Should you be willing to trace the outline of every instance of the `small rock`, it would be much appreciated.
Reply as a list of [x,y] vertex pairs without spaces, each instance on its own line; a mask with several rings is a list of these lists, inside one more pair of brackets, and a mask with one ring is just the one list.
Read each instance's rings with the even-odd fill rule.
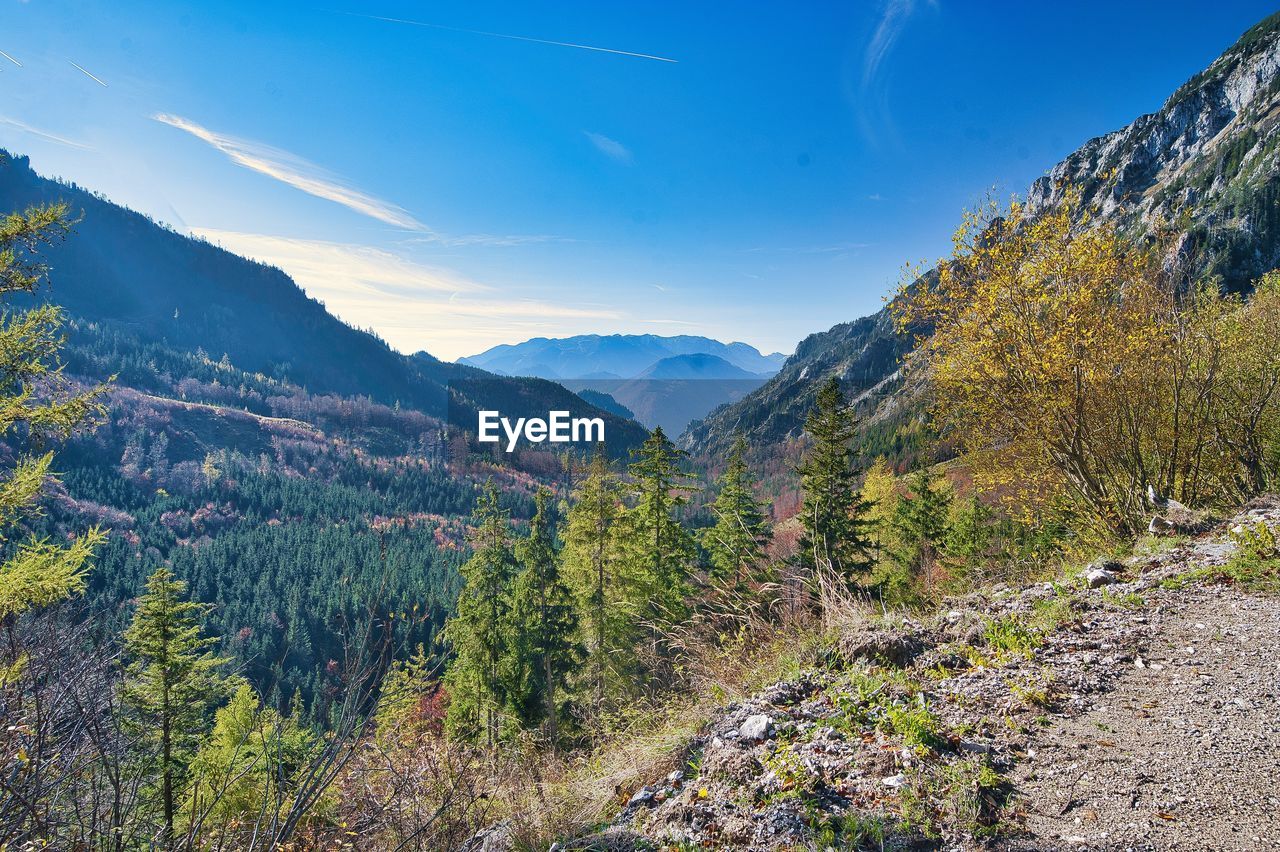
[[654,799],[655,795],[654,787],[646,786],[637,791],[629,800],[627,806],[629,808],[651,803]]
[[741,739],[756,741],[761,741],[768,738],[773,732],[773,721],[765,714],[755,714],[747,718],[738,729],[738,734]]
[[973,753],[988,754],[993,750],[990,744],[966,740],[962,740],[960,743],[961,750]]
[[1103,568],[1093,568],[1086,573],[1085,578],[1089,588],[1094,589],[1117,582],[1117,578],[1116,574],[1110,570]]
[[885,786],[893,788],[902,788],[907,782],[906,776],[902,773],[899,773],[894,775],[883,778],[882,782]]
[[1172,523],[1159,515],[1155,515],[1152,519],[1149,524],[1148,530],[1150,534],[1157,535],[1168,535],[1173,533],[1177,530]]
[[684,773],[680,770],[674,770],[673,772],[669,773],[666,779],[668,785],[674,786],[678,785],[682,782]]

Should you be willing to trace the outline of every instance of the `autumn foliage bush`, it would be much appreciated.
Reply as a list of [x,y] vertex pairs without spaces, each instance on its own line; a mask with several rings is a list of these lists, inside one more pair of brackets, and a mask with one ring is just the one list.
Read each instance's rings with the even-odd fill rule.
[[1026,509],[1065,497],[1090,521],[1114,534],[1133,535],[1142,529],[1151,510],[1149,492],[1195,506],[1224,504],[1275,485],[1278,475],[1277,436],[1280,425],[1280,274],[1265,276],[1250,299],[1220,293],[1211,283],[1192,281],[1179,268],[1168,240],[1134,241],[1107,222],[1095,221],[1070,190],[1064,205],[1033,219],[1020,204],[990,205],[966,215],[954,237],[954,253],[932,274],[903,287],[894,305],[901,328],[930,328],[932,333],[919,339],[913,367],[927,371],[932,416],[943,435],[957,440],[983,487],[1001,492],[1015,505]]

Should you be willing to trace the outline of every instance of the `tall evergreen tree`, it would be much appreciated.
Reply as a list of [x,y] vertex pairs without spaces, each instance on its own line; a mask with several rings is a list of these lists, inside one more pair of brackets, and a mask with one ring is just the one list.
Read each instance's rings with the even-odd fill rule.
[[759,564],[764,556],[764,549],[772,538],[770,524],[761,505],[754,496],[755,479],[748,470],[744,458],[747,446],[745,438],[737,436],[727,459],[726,468],[719,481],[719,490],[711,508],[716,517],[716,523],[702,532],[702,545],[707,550],[713,577],[741,582],[745,574]]
[[517,544],[516,550],[522,573],[516,578],[511,620],[515,648],[512,656],[513,704],[523,723],[529,727],[545,721],[549,740],[553,745],[557,742],[561,708],[556,703],[567,678],[582,660],[582,650],[577,638],[579,620],[571,591],[561,578],[556,538],[556,523],[551,492],[545,488],[538,491],[528,537]]
[[574,495],[574,501],[568,515],[562,556],[566,577],[578,600],[582,618],[581,629],[587,647],[586,680],[593,694],[593,705],[598,713],[610,691],[610,682],[620,682],[626,675],[624,650],[633,635],[638,614],[631,609],[629,599],[622,593],[625,564],[621,557],[621,524],[625,512],[621,497],[621,484],[603,453],[597,453]]
[[674,446],[659,425],[640,448],[632,452],[635,458],[629,468],[638,502],[631,515],[630,544],[649,587],[649,618],[656,629],[660,625],[678,622],[685,615],[689,568],[694,552],[692,537],[675,516],[678,508],[687,502],[687,493],[691,488],[692,476],[681,470],[680,465],[686,454]]
[[[60,362],[62,311],[48,304],[26,310],[0,311],[0,437],[19,448],[33,438],[65,437],[100,410],[101,387],[80,391],[63,376]],[[95,529],[67,543],[33,539],[9,549],[0,564],[0,624],[32,609],[52,604],[83,589],[89,558],[105,537]],[[36,207],[0,218],[0,298],[8,300],[20,294],[33,294],[44,280],[47,269],[35,256],[40,249],[63,239],[69,228],[65,203]],[[20,454],[7,470],[0,488],[0,528],[10,526],[22,516],[35,511],[38,495],[50,477],[52,453]],[[22,652],[0,665],[0,683],[19,673]]]
[[173,839],[177,791],[181,789],[196,746],[204,735],[212,708],[226,698],[229,684],[223,669],[228,661],[209,650],[219,640],[202,635],[203,623],[212,607],[185,599],[186,585],[164,566],[150,576],[133,618],[124,635],[124,648],[129,661],[126,668],[123,699],[134,715],[132,721],[143,740],[155,748],[157,754],[148,756],[158,772],[166,842]]
[[847,580],[868,568],[870,544],[866,529],[865,515],[867,508],[856,487],[851,444],[855,435],[855,424],[837,380],[833,376],[818,392],[815,404],[806,418],[806,430],[813,441],[808,455],[798,469],[804,494],[801,517],[804,530],[800,543],[800,561],[811,568],[829,568]]
[[460,569],[466,583],[458,599],[456,614],[445,627],[445,635],[454,648],[455,658],[446,675],[451,701],[446,722],[450,731],[467,738],[483,737],[490,750],[496,746],[500,732],[501,712],[507,702],[508,690],[502,663],[510,648],[510,638],[507,632],[515,564],[510,541],[509,515],[500,507],[497,488],[490,480],[478,501],[474,518],[476,530],[473,540],[474,556]]
[[688,614],[690,593],[689,578],[696,553],[692,535],[681,525],[677,515],[678,508],[686,503],[692,477],[682,471],[679,466],[685,455],[672,444],[660,427],[656,427],[642,446],[633,452],[634,459],[629,468],[636,505],[627,513],[623,537],[626,592],[639,616],[639,626],[648,632],[647,654],[637,645],[630,649],[637,663],[643,667],[643,684],[651,696],[656,686],[670,679],[673,672],[669,643],[665,641],[671,627],[683,621]]

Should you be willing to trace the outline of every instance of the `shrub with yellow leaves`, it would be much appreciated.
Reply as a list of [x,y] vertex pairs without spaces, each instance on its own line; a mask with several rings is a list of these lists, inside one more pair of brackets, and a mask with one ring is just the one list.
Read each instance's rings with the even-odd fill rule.
[[1064,496],[1110,534],[1133,535],[1145,525],[1149,490],[1189,505],[1214,504],[1259,491],[1276,481],[1276,436],[1280,359],[1273,342],[1280,331],[1280,275],[1263,280],[1253,301],[1222,295],[1213,286],[1190,287],[1157,238],[1144,244],[1126,238],[1107,222],[1094,222],[1075,191],[1069,190],[1061,207],[1032,219],[1016,201],[1005,209],[994,202],[965,216],[954,237],[954,253],[932,273],[903,286],[893,305],[900,328],[931,331],[920,335],[911,367],[924,370],[931,390],[930,411],[939,429],[960,442],[979,484],[1030,510]]

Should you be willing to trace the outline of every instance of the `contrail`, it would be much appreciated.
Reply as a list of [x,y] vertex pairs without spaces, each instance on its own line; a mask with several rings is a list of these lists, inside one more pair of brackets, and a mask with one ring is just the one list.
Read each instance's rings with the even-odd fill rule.
[[85,75],[99,84],[104,87],[108,87],[108,84],[73,61],[68,60],[69,63]]
[[573,48],[677,64],[678,60],[654,55],[595,46],[549,40],[523,36],[483,31],[410,20],[351,12],[338,12],[341,14],[386,22],[402,24],[511,40]]
[[0,55],[14,64],[19,67],[23,67],[21,62],[20,62],[8,54],[0,50]]

